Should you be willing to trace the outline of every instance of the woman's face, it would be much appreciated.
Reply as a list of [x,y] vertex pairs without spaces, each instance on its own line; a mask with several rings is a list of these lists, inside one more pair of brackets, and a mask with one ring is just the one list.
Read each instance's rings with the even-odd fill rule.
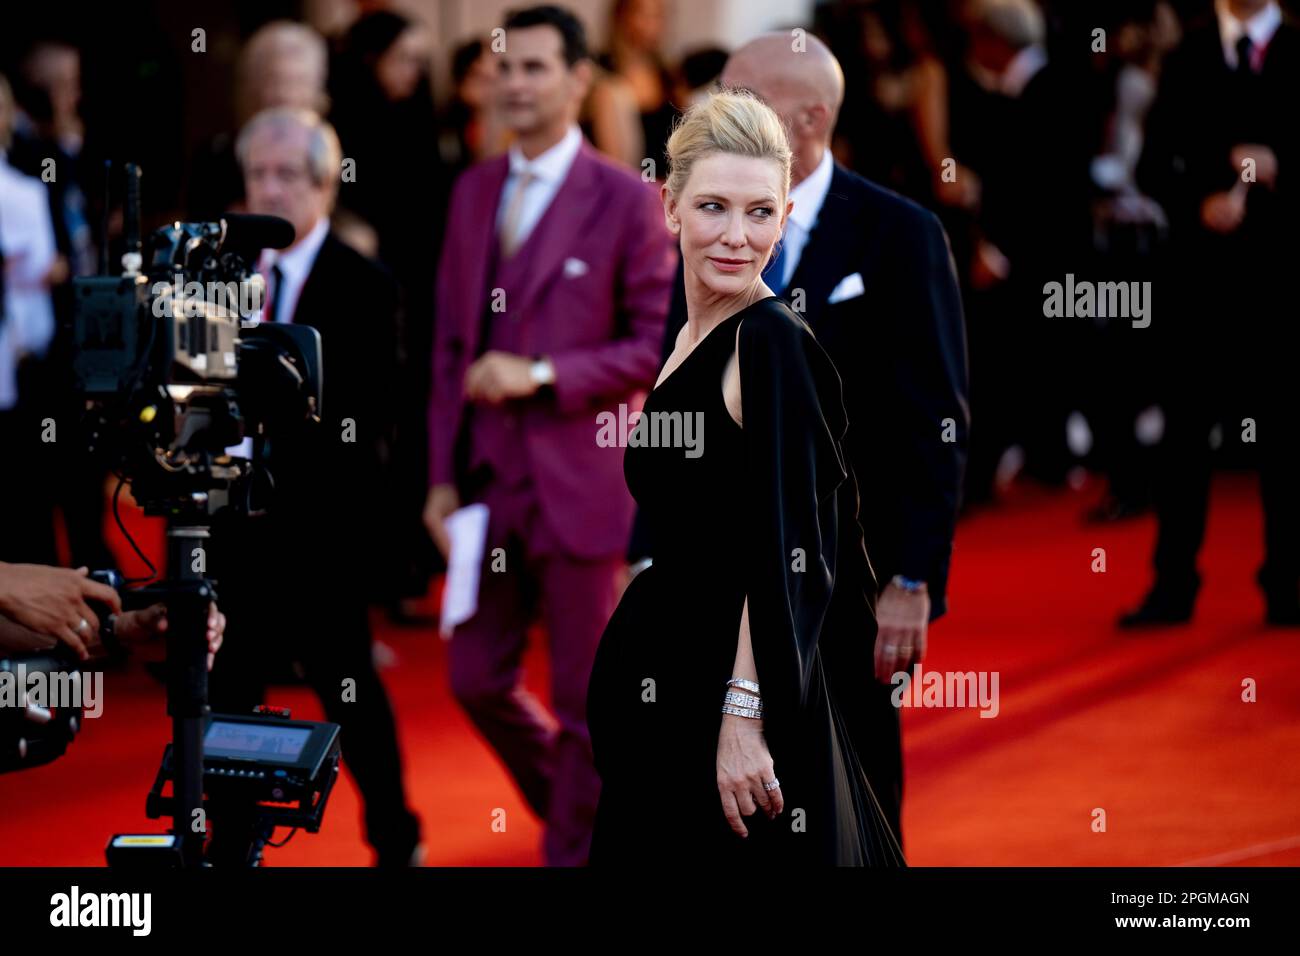
[[473,64],[462,81],[459,92],[460,99],[469,107],[477,110],[488,104],[496,77],[496,71],[492,53],[484,52]]
[[663,0],[630,0],[621,11],[619,26],[625,40],[637,49],[648,51],[655,51],[661,42],[664,31],[666,13]]
[[404,31],[375,62],[375,76],[386,97],[393,102],[403,101],[414,94],[423,73],[428,64],[430,55],[428,37],[421,27],[413,27]]
[[758,283],[793,205],[784,198],[782,170],[776,160],[713,153],[696,160],[680,196],[674,197],[664,188],[663,195],[669,228],[679,236],[685,270],[711,293],[720,296],[739,295]]

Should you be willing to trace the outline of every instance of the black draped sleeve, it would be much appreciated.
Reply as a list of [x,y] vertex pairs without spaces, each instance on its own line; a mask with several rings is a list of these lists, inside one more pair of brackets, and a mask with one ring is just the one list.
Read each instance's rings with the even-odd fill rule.
[[776,754],[778,743],[793,734],[818,674],[815,655],[822,627],[831,605],[839,543],[837,493],[849,477],[840,444],[847,426],[838,373],[804,321],[776,299],[758,303],[741,321],[738,334],[743,430],[745,435],[747,514],[751,516],[744,552],[751,643],[764,703],[766,732]]

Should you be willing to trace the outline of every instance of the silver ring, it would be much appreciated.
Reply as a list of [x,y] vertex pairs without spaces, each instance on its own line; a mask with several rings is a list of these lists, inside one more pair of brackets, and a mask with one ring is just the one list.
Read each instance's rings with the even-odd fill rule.
[[884,649],[886,653],[892,654],[896,654],[898,650],[897,645],[885,645]]
[[774,778],[772,781],[763,783],[763,788],[767,791],[778,789],[780,785],[779,779]]
[[88,621],[83,617],[78,624],[76,629],[78,633],[84,632],[89,626]]

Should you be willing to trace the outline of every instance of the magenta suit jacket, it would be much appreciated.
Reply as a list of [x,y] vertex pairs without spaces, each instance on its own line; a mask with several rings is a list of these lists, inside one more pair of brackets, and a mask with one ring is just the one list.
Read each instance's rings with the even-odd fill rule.
[[[506,304],[507,313],[521,316],[521,351],[528,356],[549,355],[557,371],[553,394],[516,403],[521,455],[528,455],[544,516],[569,551],[579,557],[608,556],[625,550],[634,508],[622,473],[623,448],[597,445],[597,413],[635,403],[657,375],[676,258],[656,190],[632,172],[607,160],[585,142],[536,230],[546,229],[546,244],[537,250],[534,270],[522,295],[514,294]],[[437,279],[430,424],[430,483],[455,483],[453,451],[466,408],[462,385],[466,370],[479,353],[483,317],[491,296],[489,271],[498,203],[508,172],[508,159],[501,155],[465,170],[454,187]]]

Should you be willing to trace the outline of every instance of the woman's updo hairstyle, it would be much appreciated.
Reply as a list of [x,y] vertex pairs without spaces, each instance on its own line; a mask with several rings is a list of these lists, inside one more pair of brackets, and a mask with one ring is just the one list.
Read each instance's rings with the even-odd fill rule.
[[690,107],[677,122],[667,144],[669,171],[666,184],[671,195],[680,197],[696,160],[715,152],[777,161],[782,173],[782,201],[787,196],[790,188],[792,153],[784,126],[776,113],[752,93],[742,90],[726,90],[712,95]]

